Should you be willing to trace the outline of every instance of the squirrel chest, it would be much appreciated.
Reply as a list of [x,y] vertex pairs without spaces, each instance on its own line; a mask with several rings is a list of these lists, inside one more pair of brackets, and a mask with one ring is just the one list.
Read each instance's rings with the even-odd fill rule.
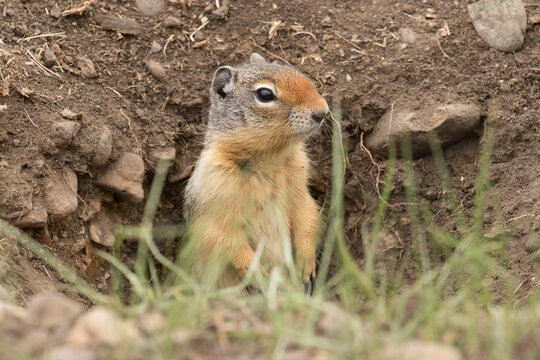
[[280,264],[283,252],[291,249],[291,219],[297,190],[306,186],[308,160],[302,144],[297,144],[270,156],[252,157],[246,156],[238,158],[226,150],[227,145],[219,143],[204,150],[201,155],[199,163],[193,175],[197,179],[200,211],[209,212],[218,212],[211,218],[224,220],[231,227],[236,227],[247,234],[247,239],[253,250],[262,247],[261,263],[270,266]]

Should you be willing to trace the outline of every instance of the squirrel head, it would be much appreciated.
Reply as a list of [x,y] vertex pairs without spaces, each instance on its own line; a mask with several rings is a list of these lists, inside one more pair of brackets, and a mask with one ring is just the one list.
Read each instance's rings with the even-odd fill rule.
[[209,135],[220,135],[227,132],[242,131],[267,138],[272,141],[271,137],[283,139],[304,139],[320,128],[323,121],[329,110],[327,103],[318,92],[310,80],[292,67],[267,63],[264,58],[256,53],[252,53],[249,63],[235,67],[223,66],[216,70],[212,83],[210,93],[211,103],[208,130]]

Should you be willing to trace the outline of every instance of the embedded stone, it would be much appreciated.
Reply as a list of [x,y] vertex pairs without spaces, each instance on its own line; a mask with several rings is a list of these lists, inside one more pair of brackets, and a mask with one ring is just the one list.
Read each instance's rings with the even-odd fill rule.
[[47,222],[47,211],[44,205],[39,201],[35,201],[31,210],[25,215],[19,218],[14,220],[13,224],[20,228],[40,228],[46,226]]
[[99,213],[91,220],[89,228],[90,238],[93,241],[104,246],[109,247],[113,245],[115,240],[114,233],[115,229],[121,222],[119,218],[112,213],[103,209],[100,213]]
[[103,126],[102,128],[100,137],[94,150],[93,159],[93,164],[97,166],[102,166],[106,164],[112,152],[112,148],[113,144],[112,134],[110,130],[107,126]]
[[77,189],[78,185],[77,176],[71,169],[66,168],[61,171],[63,172],[53,174],[45,188],[45,205],[49,214],[56,218],[63,218],[76,211],[78,204]]
[[144,174],[144,163],[142,158],[138,155],[131,153],[123,153],[118,160],[107,169],[98,179],[97,184],[110,191],[124,197],[134,203],[140,203],[144,197],[144,193],[142,185]]
[[475,29],[479,36],[492,47],[505,52],[510,52],[519,50],[523,45],[527,22],[526,12],[522,0],[481,0],[468,6],[468,11]]
[[387,154],[389,144],[394,143],[398,148],[402,137],[407,134],[409,135],[414,156],[421,156],[430,152],[430,135],[433,131],[437,134],[442,146],[448,146],[467,136],[481,124],[481,108],[474,104],[468,104],[454,103],[456,104],[434,106],[415,111],[404,108],[387,112],[378,122],[374,130],[366,139],[366,145],[371,152],[379,156],[383,156]]
[[50,136],[54,143],[58,148],[67,148],[71,143],[82,126],[78,122],[72,121],[60,121],[54,123],[52,127],[52,132]]

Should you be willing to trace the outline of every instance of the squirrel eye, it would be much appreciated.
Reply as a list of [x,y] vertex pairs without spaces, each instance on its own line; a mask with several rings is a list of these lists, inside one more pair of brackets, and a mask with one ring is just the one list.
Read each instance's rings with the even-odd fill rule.
[[276,97],[272,90],[271,90],[267,88],[258,88],[256,92],[257,99],[262,102],[271,102],[276,100]]

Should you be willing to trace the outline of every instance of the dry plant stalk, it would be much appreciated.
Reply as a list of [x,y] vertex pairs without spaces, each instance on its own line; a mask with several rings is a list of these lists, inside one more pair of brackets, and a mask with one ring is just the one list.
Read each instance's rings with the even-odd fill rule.
[[62,16],[65,17],[75,14],[81,15],[83,13],[89,10],[91,6],[92,6],[96,4],[96,0],[88,0],[90,1],[85,1],[80,5],[76,7],[66,10],[62,12]]

